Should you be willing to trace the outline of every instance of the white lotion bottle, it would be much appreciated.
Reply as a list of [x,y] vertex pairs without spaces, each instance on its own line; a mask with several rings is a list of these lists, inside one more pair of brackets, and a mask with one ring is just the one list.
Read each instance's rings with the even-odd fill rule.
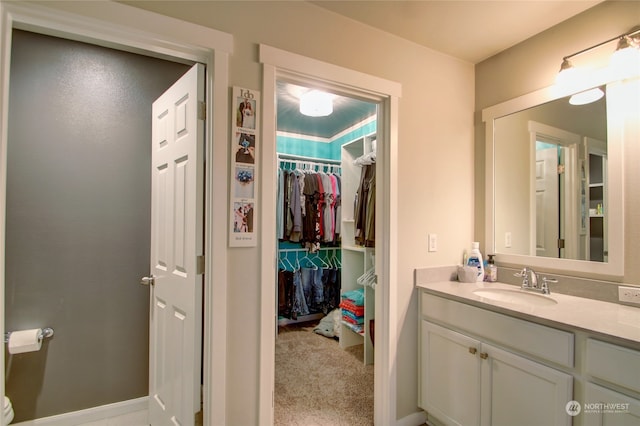
[[484,279],[484,272],[483,257],[479,249],[479,242],[473,242],[471,251],[467,259],[466,265],[469,266],[476,267],[478,271],[476,279],[477,282],[482,282]]

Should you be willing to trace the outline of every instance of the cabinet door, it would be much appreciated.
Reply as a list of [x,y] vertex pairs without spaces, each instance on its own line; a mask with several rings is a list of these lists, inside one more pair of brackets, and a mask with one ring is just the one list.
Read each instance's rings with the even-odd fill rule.
[[482,418],[482,425],[491,426],[535,426],[570,425],[572,420],[565,410],[566,404],[572,400],[573,376],[483,343],[481,355],[483,359],[481,368],[482,372],[481,406]]
[[587,383],[585,391],[585,400],[581,406],[581,411],[578,415],[582,417],[584,426],[636,426],[640,424],[640,400],[635,399],[614,391],[595,385],[591,383]]
[[480,360],[477,354],[480,346],[478,341],[423,320],[421,324],[421,358],[420,399],[421,407],[440,421],[446,424],[470,426],[479,425],[480,417]]

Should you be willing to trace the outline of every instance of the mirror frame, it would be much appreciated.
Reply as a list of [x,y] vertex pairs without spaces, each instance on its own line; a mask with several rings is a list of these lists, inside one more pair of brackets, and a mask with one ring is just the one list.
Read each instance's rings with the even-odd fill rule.
[[[487,108],[482,110],[482,120],[485,124],[486,160],[485,226],[486,252],[495,255],[495,261],[501,264],[530,266],[553,271],[585,273],[620,277],[624,276],[624,204],[623,148],[627,111],[623,110],[618,99],[624,99],[625,82],[612,82],[610,77],[605,73],[595,73],[592,79],[579,87],[564,90],[556,86],[551,86]],[[608,226],[608,262],[602,262],[501,253],[495,253],[495,160],[494,122],[498,118],[539,105],[594,87],[606,85],[607,107],[607,128],[608,160],[610,164],[620,164],[621,167],[608,167],[608,200],[607,204]]]

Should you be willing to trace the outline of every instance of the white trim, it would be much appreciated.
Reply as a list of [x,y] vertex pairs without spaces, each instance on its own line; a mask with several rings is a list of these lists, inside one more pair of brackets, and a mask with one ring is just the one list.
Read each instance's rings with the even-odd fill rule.
[[[226,424],[226,399],[227,281],[226,221],[227,187],[228,82],[228,63],[233,44],[233,36],[219,31],[114,2],[92,2],[90,7],[79,9],[77,14],[38,5],[13,2],[0,2],[0,38],[2,55],[0,59],[0,79],[2,98],[0,109],[0,204],[4,206],[6,198],[6,160],[9,76],[11,48],[11,32],[14,27],[68,38],[153,56],[205,63],[207,70],[206,97],[207,101],[206,148],[207,161],[205,205],[205,252],[207,256],[205,275],[204,359],[204,424],[212,426]],[[4,300],[5,210],[0,208],[0,301]],[[4,329],[4,302],[0,306],[0,336]],[[0,376],[0,394],[4,394],[4,368]],[[4,352],[0,350],[0,364],[4,363]]]
[[87,409],[37,419],[13,424],[15,426],[63,426],[83,424],[112,418],[136,412],[146,412],[148,408],[148,396],[135,399],[113,403]]
[[357,130],[366,125],[377,120],[377,114],[375,114],[371,116],[352,126],[344,130],[337,134],[332,137],[331,142],[335,141],[344,136],[352,132]]
[[321,143],[325,143],[330,144],[333,140],[333,138],[328,138],[316,136],[301,135],[301,134],[289,132],[281,131],[276,131],[277,136],[296,139],[300,139],[302,136],[307,141]]
[[396,423],[397,383],[396,361],[397,345],[397,287],[389,284],[397,281],[397,201],[398,99],[401,93],[401,84],[320,61],[276,49],[270,46],[260,45],[260,60],[263,64],[263,154],[262,159],[263,181],[261,190],[263,206],[261,244],[261,279],[263,292],[261,296],[261,319],[259,406],[259,425],[273,425],[273,404],[276,319],[275,279],[277,262],[275,230],[272,221],[274,216],[267,212],[275,212],[276,174],[275,151],[276,119],[275,108],[276,78],[290,79],[295,75],[297,81],[316,86],[328,87],[336,92],[374,101],[381,106],[377,126],[378,141],[376,215],[382,220],[376,220],[376,234],[383,243],[377,247],[376,266],[378,278],[380,297],[376,297],[376,334],[375,359],[374,422],[379,425]]
[[317,76],[322,75],[322,80],[343,87],[350,87],[363,94],[360,89],[365,89],[373,94],[377,94],[383,96],[391,96],[400,97],[402,89],[399,83],[374,76],[353,70],[348,70],[342,67],[318,60],[275,48],[261,43],[260,47],[259,58],[261,63],[277,67],[279,71],[290,71],[293,75],[302,76]]
[[400,419],[396,422],[396,426],[417,426],[425,424],[427,421],[427,414],[423,410],[419,412],[413,413]]
[[274,413],[273,406],[274,397],[275,363],[275,346],[277,314],[275,287],[275,269],[277,264],[276,243],[276,232],[273,223],[276,206],[275,196],[277,187],[276,178],[276,122],[275,118],[276,90],[276,67],[264,63],[263,68],[263,118],[262,181],[261,196],[262,212],[260,270],[262,292],[261,296],[260,355],[259,388],[258,398],[259,413],[258,424],[262,426],[273,426]]

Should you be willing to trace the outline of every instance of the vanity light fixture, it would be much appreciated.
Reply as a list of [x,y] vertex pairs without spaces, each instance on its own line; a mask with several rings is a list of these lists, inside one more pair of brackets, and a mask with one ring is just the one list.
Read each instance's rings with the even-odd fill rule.
[[596,101],[600,99],[604,96],[604,92],[599,88],[595,88],[588,90],[575,94],[570,97],[569,102],[572,105],[583,105],[591,103]]
[[300,96],[299,111],[304,115],[312,117],[322,117],[330,115],[333,111],[333,95],[328,93],[317,90],[312,90],[305,93]]
[[[609,66],[609,70],[615,80],[619,80],[640,74],[640,30],[638,27],[624,34],[612,38],[567,56],[563,57],[559,73],[556,78],[556,85],[564,87],[583,87],[582,83],[582,79],[586,77],[584,70],[574,67],[570,59],[590,51],[603,45],[613,41],[618,40],[617,46],[610,60]],[[592,102],[601,98],[604,94],[601,89],[596,88],[578,94],[571,97],[570,104],[579,105]]]
[[636,39],[628,35],[620,37],[617,47],[610,60],[610,66],[616,79],[622,79],[630,77],[630,76],[640,74],[640,31],[638,29]]

